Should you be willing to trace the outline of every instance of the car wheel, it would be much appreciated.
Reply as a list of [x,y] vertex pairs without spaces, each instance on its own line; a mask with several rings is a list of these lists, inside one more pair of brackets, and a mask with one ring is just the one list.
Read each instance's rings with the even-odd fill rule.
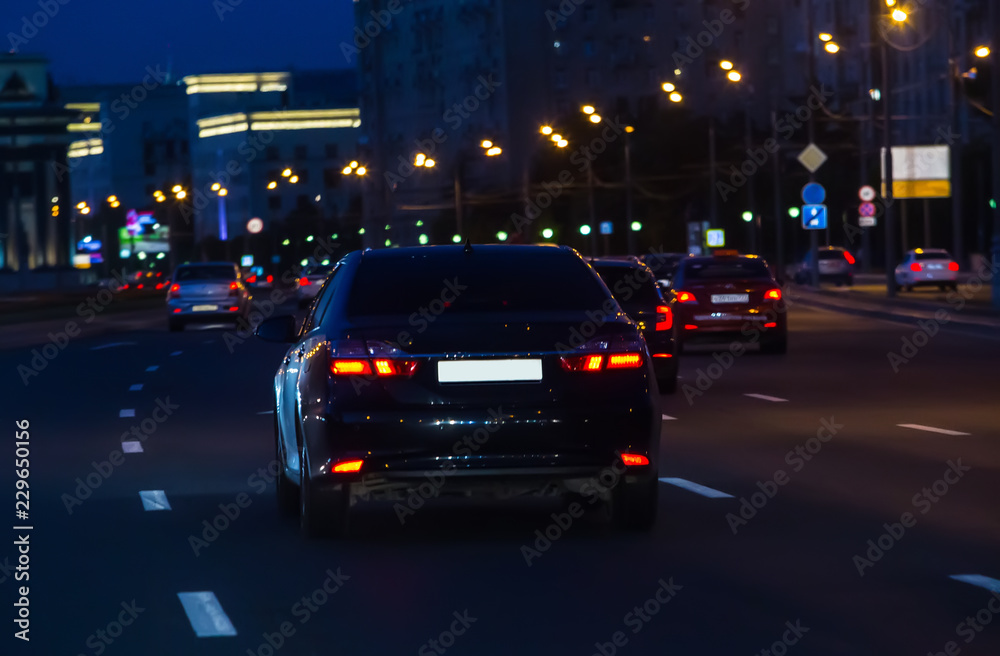
[[761,352],[769,354],[785,354],[787,351],[787,337],[783,337],[777,339],[761,342]]
[[169,317],[168,322],[168,330],[171,332],[178,332],[183,330],[184,326],[180,321]]
[[658,477],[654,474],[640,477],[639,482],[625,482],[629,475],[625,474],[620,478],[619,482],[612,491],[611,502],[612,519],[617,528],[632,531],[648,531],[654,524],[657,516],[658,496]]
[[280,434],[277,421],[277,411],[275,411],[274,427],[276,460],[278,464],[278,470],[276,484],[276,488],[279,513],[281,517],[294,517],[298,512],[300,504],[299,488],[289,481],[285,473],[286,461],[282,453],[280,441]]
[[304,538],[344,537],[348,531],[348,509],[349,499],[346,484],[342,484],[340,490],[322,488],[308,477],[309,470],[307,454],[303,448],[300,458],[300,483],[299,488],[300,504],[300,529]]

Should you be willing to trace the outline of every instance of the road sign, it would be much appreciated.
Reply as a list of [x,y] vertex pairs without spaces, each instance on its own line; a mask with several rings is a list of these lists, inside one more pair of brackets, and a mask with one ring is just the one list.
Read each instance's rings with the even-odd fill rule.
[[874,200],[876,194],[875,190],[872,186],[866,185],[859,188],[859,197],[861,201],[868,202]]
[[825,188],[819,183],[812,182],[807,184],[802,188],[801,197],[804,203],[808,205],[817,205],[823,203],[825,199]]
[[798,161],[809,171],[813,173],[820,168],[827,159],[826,154],[814,144],[810,143],[797,157]]
[[254,234],[260,233],[262,230],[264,225],[262,220],[258,217],[254,217],[249,220],[246,227],[249,233]]
[[826,229],[827,225],[827,206],[819,204],[809,204],[802,207],[802,228],[809,230],[817,230]]
[[725,235],[723,229],[710,229],[705,232],[706,240],[706,244],[708,247],[717,248],[725,246]]
[[872,216],[872,217],[861,216],[858,223],[860,227],[876,227],[876,218]]
[[604,221],[600,223],[600,234],[605,235],[609,235],[613,233],[613,223],[610,221]]
[[248,267],[253,266],[254,260],[253,255],[243,255],[241,258],[241,266]]
[[860,217],[874,217],[876,213],[876,208],[874,204],[870,202],[864,202],[859,205],[858,212]]

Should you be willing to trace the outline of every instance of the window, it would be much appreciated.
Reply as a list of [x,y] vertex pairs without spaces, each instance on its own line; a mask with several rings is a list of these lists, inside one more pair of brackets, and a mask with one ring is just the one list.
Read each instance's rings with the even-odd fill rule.
[[303,325],[302,330],[303,335],[309,332],[318,326],[322,321],[339,285],[339,280],[337,276],[339,268],[329,267],[334,270],[325,280],[321,289],[318,293],[310,311]]
[[332,168],[329,167],[324,169],[323,174],[323,184],[325,189],[332,189],[338,187],[341,181],[344,176],[340,169]]
[[325,157],[328,159],[338,159],[338,148],[337,144],[331,144],[327,143],[329,144],[325,144]]
[[168,160],[173,160],[175,157],[175,144],[173,140],[165,142],[165,158]]
[[298,177],[298,184],[303,184],[308,183],[309,179],[309,173],[307,169],[300,170],[295,173]]
[[150,141],[145,141],[143,145],[143,152],[144,160],[150,160],[155,159],[155,144]]
[[296,160],[303,161],[308,159],[308,146],[304,144],[299,144],[294,147],[294,157]]
[[280,152],[278,146],[267,146],[265,150],[265,156],[266,160],[271,161],[277,161],[280,157]]

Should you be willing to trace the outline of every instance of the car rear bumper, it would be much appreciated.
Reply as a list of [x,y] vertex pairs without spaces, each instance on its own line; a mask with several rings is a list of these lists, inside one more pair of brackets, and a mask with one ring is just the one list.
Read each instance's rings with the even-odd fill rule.
[[958,273],[950,271],[941,271],[939,272],[910,272],[900,276],[901,280],[906,284],[917,286],[924,285],[936,285],[957,282]]
[[[169,318],[186,322],[197,322],[227,320],[235,320],[242,315],[243,308],[241,303],[238,299],[226,300],[196,301],[170,301],[167,305],[167,313]],[[215,309],[205,309],[213,305]]]

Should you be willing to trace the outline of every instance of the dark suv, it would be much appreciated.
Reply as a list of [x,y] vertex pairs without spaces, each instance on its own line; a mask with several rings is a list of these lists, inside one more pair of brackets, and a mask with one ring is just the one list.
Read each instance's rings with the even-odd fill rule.
[[661,287],[657,284],[654,272],[637,258],[597,258],[590,261],[627,314],[637,323],[648,345],[659,389],[664,393],[676,392],[678,369],[678,356],[676,335],[673,317],[673,293],[664,294]]

